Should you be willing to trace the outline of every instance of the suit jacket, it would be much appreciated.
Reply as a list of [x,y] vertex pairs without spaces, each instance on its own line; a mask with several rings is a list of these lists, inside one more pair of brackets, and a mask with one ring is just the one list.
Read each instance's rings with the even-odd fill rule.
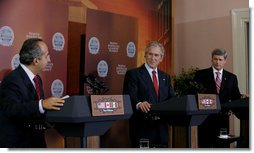
[[[227,102],[230,100],[235,100],[240,98],[241,96],[238,86],[238,83],[236,75],[225,70],[223,70],[222,79],[221,85],[219,93],[220,102],[223,103]],[[194,79],[197,82],[203,86],[205,90],[204,93],[217,94],[216,87],[216,83],[215,81],[212,67],[209,68],[197,71],[195,76]]]
[[[136,109],[137,102],[147,101],[153,104],[159,103],[169,99],[174,95],[173,89],[171,83],[170,76],[162,71],[158,70],[159,90],[159,97],[156,96],[155,88],[154,87],[153,82],[144,64],[141,67],[127,71],[125,76],[123,93],[130,95],[133,111],[133,115],[130,120],[130,133],[131,139],[135,139],[144,138],[148,137],[150,134],[150,138],[153,139],[153,133],[156,134],[155,130],[161,129],[160,134],[162,141],[168,141],[168,128],[167,123],[163,121],[159,121],[155,123],[151,121],[147,118],[146,114]],[[156,125],[160,127],[150,128]]]
[[[227,114],[227,110],[223,110],[217,114],[209,115],[205,121],[198,127],[199,132],[198,130],[199,147],[204,148],[216,147],[220,147],[222,146],[218,146],[216,139],[219,134],[220,127],[221,128],[225,128],[229,129],[229,118]],[[237,77],[233,74],[225,70],[223,70],[221,86],[220,88],[219,95],[220,103],[224,103],[229,101],[230,100],[240,99],[241,95],[239,91]],[[212,67],[209,68],[197,71],[194,80],[202,86],[203,86],[204,90],[203,92],[209,94],[217,94],[216,85],[216,84]]]
[[[37,136],[34,135],[33,131],[26,129],[25,125],[29,124],[33,124],[42,122],[45,118],[45,116],[39,112],[39,104],[35,89],[32,83],[27,75],[21,66],[19,66],[7,76],[3,80],[0,87],[0,143],[0,147],[41,147],[39,146],[34,146],[33,143],[41,139],[42,144],[46,142],[43,137],[43,139],[36,133]],[[44,97],[41,79],[39,76],[40,93],[43,100]],[[37,137],[37,140],[34,138]]]

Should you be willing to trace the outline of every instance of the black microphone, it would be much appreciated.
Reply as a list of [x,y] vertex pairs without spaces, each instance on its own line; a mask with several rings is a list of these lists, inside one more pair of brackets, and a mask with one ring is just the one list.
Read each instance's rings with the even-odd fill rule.
[[108,91],[109,89],[105,84],[103,81],[99,81],[94,75],[90,74],[87,76],[85,74],[84,79],[85,77],[85,83],[88,83],[92,89],[96,92],[97,91],[103,90],[104,93]]
[[191,81],[193,80],[189,81],[189,84],[197,91],[195,92],[201,93],[205,93],[206,89],[203,85],[195,81]]
[[85,74],[84,79],[85,77],[85,83],[89,84],[90,87],[94,90],[100,90],[100,89],[96,83],[95,81],[95,77],[93,75],[89,74],[87,77]]

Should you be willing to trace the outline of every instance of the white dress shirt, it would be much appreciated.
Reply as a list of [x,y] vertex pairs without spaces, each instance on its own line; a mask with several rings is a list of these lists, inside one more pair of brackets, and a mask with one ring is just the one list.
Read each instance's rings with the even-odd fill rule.
[[[28,76],[34,87],[35,88],[36,88],[35,85],[35,81],[34,83],[33,78],[36,76],[32,73],[33,72],[29,70],[24,64],[20,64],[21,66],[24,70]],[[45,113],[45,111],[42,106],[42,99],[40,99],[39,102],[39,109],[40,113],[43,113],[41,114]]]

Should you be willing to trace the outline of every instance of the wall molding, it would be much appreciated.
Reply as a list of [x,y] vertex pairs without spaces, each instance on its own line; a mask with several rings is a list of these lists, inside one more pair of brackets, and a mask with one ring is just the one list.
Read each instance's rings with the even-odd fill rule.
[[250,17],[249,8],[243,9],[234,9],[231,11],[232,17],[232,24],[233,44],[233,70],[236,75],[237,75],[240,92],[245,94],[249,94],[249,77],[248,79],[249,73],[249,55],[248,38],[249,34],[248,33],[247,24],[249,24]]
[[[249,54],[250,56],[248,40],[249,33],[248,26],[250,18],[249,8],[246,8],[242,9],[234,9],[231,11],[232,19],[232,24],[233,44],[233,73],[237,75],[239,88],[240,92],[244,94],[249,94]],[[230,133],[232,133],[235,135],[240,135],[240,120],[233,115],[231,115],[230,118]],[[232,144],[235,145],[237,144]]]

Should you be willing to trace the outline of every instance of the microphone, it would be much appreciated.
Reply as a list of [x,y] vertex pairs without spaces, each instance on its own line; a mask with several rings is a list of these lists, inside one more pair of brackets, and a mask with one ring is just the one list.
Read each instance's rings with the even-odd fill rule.
[[88,83],[89,84],[91,88],[98,90],[100,89],[97,85],[95,81],[95,76],[94,76],[90,74],[87,76],[85,74],[84,79],[85,77],[85,83]]
[[193,80],[189,81],[189,84],[197,91],[195,92],[201,93],[205,93],[206,89],[203,85],[195,81],[191,81]]
[[104,93],[106,93],[109,89],[105,84],[103,81],[99,81],[94,75],[90,74],[87,76],[85,74],[84,79],[85,77],[85,83],[88,83],[91,88],[92,88],[94,92],[103,90]]

